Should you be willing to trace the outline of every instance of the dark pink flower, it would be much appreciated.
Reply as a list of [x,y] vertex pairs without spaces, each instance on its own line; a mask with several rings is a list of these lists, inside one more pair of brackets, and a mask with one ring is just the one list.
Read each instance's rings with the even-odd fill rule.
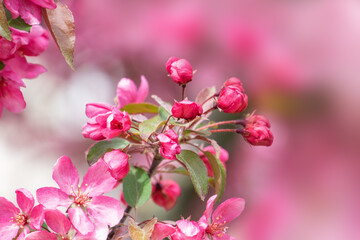
[[220,94],[218,98],[217,105],[220,109],[226,113],[239,113],[241,112],[247,107],[248,103],[248,98],[246,94],[244,93],[242,89],[235,85],[230,85],[222,88]]
[[232,77],[228,79],[223,85],[223,87],[232,86],[239,88],[241,92],[245,92],[244,91],[241,80],[235,77]]
[[56,7],[56,3],[52,0],[4,0],[4,3],[6,7],[11,13],[13,18],[15,19],[19,17],[19,14],[23,20],[24,19],[25,22],[30,25],[40,24],[41,22],[41,8],[55,9]]
[[138,89],[132,80],[127,78],[122,78],[119,82],[117,86],[116,96],[118,103],[118,107],[121,108],[130,103],[140,103],[144,101],[148,94],[149,88],[148,82],[147,79],[143,76],[141,76],[141,83]]
[[159,140],[161,144],[160,153],[163,157],[171,160],[175,160],[176,158],[176,154],[178,154],[181,152],[181,148],[178,141],[178,135],[171,129],[169,129],[164,132],[166,133],[162,133],[158,135],[157,136],[158,141]]
[[151,237],[151,240],[162,240],[167,237],[174,233],[175,231],[175,227],[174,227],[170,224],[160,223],[156,223],[153,230]]
[[53,179],[59,184],[60,189],[52,187],[46,187],[38,189],[36,194],[39,202],[47,208],[52,209],[61,206],[68,208],[68,214],[71,222],[74,227],[80,234],[85,235],[94,231],[95,227],[94,223],[99,223],[111,226],[117,224],[122,217],[124,212],[120,205],[119,201],[113,198],[106,196],[102,196],[102,194],[111,190],[118,183],[109,173],[103,161],[99,161],[89,168],[83,179],[81,186],[79,186],[79,176],[75,167],[67,156],[63,156],[56,161],[53,172]]
[[174,240],[201,240],[204,234],[204,231],[199,225],[197,222],[183,219],[184,220],[178,220],[176,223],[176,231],[172,234],[171,235],[171,239]]
[[[211,165],[208,159],[204,154],[205,153],[201,152],[200,151],[199,156],[205,164],[207,168],[208,172],[208,176],[213,177],[214,175]],[[229,156],[228,152],[227,152],[224,148],[220,147],[220,155],[219,159],[222,163],[225,168],[226,168],[225,162],[228,160]],[[208,151],[215,155],[216,155],[216,153],[213,147],[211,145],[204,148],[203,151]]]
[[169,58],[166,64],[166,67],[167,71],[170,75],[174,82],[178,83],[180,85],[184,85],[192,80],[193,76],[193,70],[191,64],[185,59],[179,59],[175,57],[170,57],[172,58]]
[[22,93],[20,89],[21,85],[16,82],[7,80],[2,76],[0,71],[0,118],[2,113],[3,107],[14,113],[18,113],[22,111],[26,106],[26,104]]
[[22,188],[16,190],[17,202],[20,209],[18,208],[12,203],[5,198],[0,197],[0,239],[5,240],[11,240],[19,234],[20,235],[16,238],[20,240],[24,239],[25,235],[30,232],[30,228],[33,229],[40,230],[43,219],[43,205],[38,205],[34,207],[34,199],[32,195],[28,190]]
[[173,116],[177,118],[181,118],[185,119],[190,120],[194,119],[196,116],[201,116],[202,112],[203,114],[203,109],[198,103],[187,100],[181,100],[183,101],[179,102],[176,101],[171,110]]
[[91,103],[86,105],[86,115],[90,118],[87,123],[83,127],[83,131],[82,133],[84,137],[89,138],[96,140],[110,139],[115,137],[122,133],[123,133],[130,129],[131,125],[131,121],[129,116],[126,112],[122,112],[117,108],[113,106],[106,104],[95,103]]
[[49,42],[49,35],[45,29],[39,25],[34,25],[33,27],[32,25],[30,32],[23,31],[15,28],[11,28],[12,34],[12,40],[15,44],[16,48],[16,51],[22,55],[31,56],[37,56],[46,50],[47,47]]
[[271,126],[269,121],[265,116],[261,115],[257,115],[251,114],[250,116],[246,118],[245,123],[246,121],[246,125],[250,125],[263,126],[270,128]]
[[244,129],[240,130],[240,131],[242,135],[251,145],[260,146],[271,146],[274,138],[272,133],[268,127],[263,125],[256,125],[250,124],[252,125],[247,125]]
[[122,179],[128,174],[129,170],[128,155],[123,152],[120,150],[112,150],[112,151],[105,153],[105,154],[102,158],[102,159],[105,163],[112,177],[113,177],[117,180],[121,180]]
[[165,180],[158,182],[155,184],[153,184],[152,193],[151,197],[156,204],[162,207],[166,210],[168,210],[174,207],[176,203],[177,199],[180,195],[181,193],[181,189],[180,187],[175,181],[171,180]]
[[207,203],[207,207],[199,221],[199,226],[203,229],[205,233],[205,237],[204,239],[208,240],[213,239],[211,240],[216,240],[231,239],[231,237],[225,233],[229,229],[225,225],[233,220],[239,216],[243,210],[245,205],[245,201],[241,198],[232,198],[227,200],[218,206],[218,207],[213,213],[213,206],[217,195],[213,195],[215,196],[210,197]]

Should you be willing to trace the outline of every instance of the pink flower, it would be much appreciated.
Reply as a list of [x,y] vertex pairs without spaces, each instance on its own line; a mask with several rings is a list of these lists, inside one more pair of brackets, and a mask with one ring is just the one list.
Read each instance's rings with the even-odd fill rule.
[[129,116],[126,112],[122,112],[117,108],[113,106],[106,104],[95,103],[91,103],[86,105],[86,115],[90,118],[87,123],[83,127],[83,131],[82,133],[85,138],[90,138],[96,140],[110,139],[115,137],[122,133],[123,133],[130,129],[131,125],[131,121]]
[[30,228],[38,230],[41,229],[41,225],[43,221],[43,205],[38,205],[34,207],[34,199],[32,195],[28,190],[22,188],[16,190],[17,200],[18,205],[20,209],[18,208],[12,203],[5,198],[0,197],[0,236],[2,240],[11,240],[19,234],[18,238],[16,239],[20,240],[24,239],[25,235],[30,232]]
[[60,189],[52,187],[46,187],[38,189],[36,194],[39,202],[47,208],[52,209],[61,206],[68,208],[68,214],[71,222],[74,227],[80,234],[85,235],[94,231],[95,227],[94,222],[112,226],[118,223],[122,217],[124,212],[120,206],[120,202],[113,198],[106,196],[101,196],[102,194],[111,190],[118,183],[109,173],[103,161],[99,161],[89,168],[83,179],[81,186],[78,186],[79,182],[79,176],[77,171],[71,161],[66,155],[57,160],[53,172],[53,179],[59,184]]
[[217,104],[220,109],[226,113],[239,113],[241,112],[247,107],[248,103],[248,98],[243,89],[241,85],[235,84],[230,84],[230,85],[223,87],[218,98]]
[[269,121],[265,116],[261,115],[257,115],[251,114],[250,116],[246,118],[246,125],[251,125],[264,126],[270,128],[270,126],[271,126]]
[[121,180],[122,179],[128,174],[129,170],[128,155],[123,152],[120,150],[112,150],[112,151],[105,153],[105,154],[102,158],[102,159],[106,165],[112,177],[113,177],[117,180]]
[[165,210],[168,210],[174,207],[176,203],[177,199],[180,195],[181,193],[181,189],[180,187],[175,181],[171,180],[164,180],[162,181],[157,183],[153,185],[152,195],[151,196],[154,202],[158,205],[164,207]]
[[243,210],[245,205],[245,201],[241,198],[232,198],[227,200],[218,206],[218,207],[213,213],[213,206],[217,195],[213,195],[207,202],[207,207],[199,221],[199,225],[205,232],[205,238],[203,238],[207,240],[211,239],[214,240],[231,239],[231,237],[225,233],[228,228],[225,225],[233,220],[240,215]]
[[271,146],[274,138],[272,133],[268,127],[261,125],[256,125],[250,124],[252,125],[248,125],[242,130],[238,130],[242,135],[245,139],[247,141],[252,145],[259,146]]
[[143,76],[141,76],[141,83],[138,89],[132,80],[127,78],[122,78],[119,82],[117,86],[116,96],[118,103],[118,107],[121,108],[130,103],[140,103],[144,101],[148,94],[149,88],[148,82],[147,79]]
[[176,222],[176,231],[172,234],[171,235],[171,239],[174,240],[199,240],[203,238],[204,232],[197,222],[183,219]]
[[171,110],[173,116],[177,118],[181,118],[185,119],[190,120],[194,119],[196,116],[201,116],[201,115],[203,112],[203,108],[197,103],[187,100],[183,100],[180,102],[175,102]]
[[176,229],[170,224],[156,223],[153,230],[151,237],[151,240],[162,240],[167,237],[174,233]]
[[[208,159],[204,154],[205,153],[201,152],[200,151],[199,156],[205,164],[207,168],[208,172],[208,176],[213,177],[214,175],[211,165]],[[229,156],[228,152],[224,149],[225,148],[220,147],[220,157],[219,159],[222,163],[224,167],[226,167],[225,162],[228,160]],[[204,148],[203,151],[208,151],[215,155],[216,155],[216,153],[213,147],[214,146],[208,146]]]
[[19,87],[23,86],[16,82],[7,80],[2,76],[1,75],[2,73],[0,72],[0,118],[2,113],[3,107],[14,113],[18,113],[22,111],[26,106],[26,104],[21,91]]
[[4,0],[4,3],[6,7],[11,13],[13,18],[15,19],[19,17],[20,14],[22,16],[21,17],[27,24],[31,25],[40,24],[41,22],[41,8],[55,9],[56,7],[56,3],[52,0]]
[[166,64],[166,67],[167,71],[170,75],[174,82],[178,83],[180,85],[184,85],[192,80],[193,76],[193,70],[191,64],[185,59],[179,59],[175,57],[170,57],[172,58],[169,58]]
[[178,135],[171,129],[169,129],[165,131],[165,135],[164,133],[157,135],[157,139],[159,140],[161,144],[160,153],[163,157],[171,160],[175,160],[176,158],[176,154],[178,154],[181,152],[181,148],[178,141]]

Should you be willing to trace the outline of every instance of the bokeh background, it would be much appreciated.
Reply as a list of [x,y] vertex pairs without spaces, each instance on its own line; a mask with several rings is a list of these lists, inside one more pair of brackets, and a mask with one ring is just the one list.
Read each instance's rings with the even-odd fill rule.
[[[34,193],[38,187],[57,185],[51,179],[52,167],[58,157],[68,155],[80,170],[80,176],[86,172],[85,151],[93,141],[82,138],[81,127],[87,121],[84,111],[87,102],[113,102],[117,82],[123,77],[129,77],[139,84],[142,73],[150,81],[150,94],[156,94],[170,102],[180,97],[180,90],[167,75],[164,64],[171,55],[188,59],[197,71],[186,95],[192,100],[204,86],[215,86],[219,89],[227,78],[233,76],[240,78],[249,97],[248,113],[254,110],[269,117],[275,138],[273,147],[250,147],[239,135],[219,134],[214,136],[229,153],[227,185],[223,199],[242,196],[246,201],[246,208],[242,215],[230,225],[229,234],[241,240],[357,240],[360,235],[360,129],[357,125],[360,121],[360,2],[356,0],[260,0],[196,1],[190,0],[174,1],[156,0],[150,1],[110,0],[106,1],[78,0],[67,2],[75,16],[77,43],[75,54],[75,72],[70,71],[52,41],[45,55],[32,60],[42,63],[49,71],[36,79],[26,81],[27,88],[23,90],[27,106],[25,111],[17,115],[4,111],[0,123],[0,195],[14,201],[16,188],[25,187]],[[139,210],[138,214],[151,217],[154,212],[163,218],[179,219],[181,214],[198,220],[206,204],[197,199],[188,180],[179,178],[183,193],[176,208],[168,212],[150,203]],[[213,116],[216,120],[242,118],[243,114],[233,115],[218,113]],[[111,193],[118,197],[119,191]]]

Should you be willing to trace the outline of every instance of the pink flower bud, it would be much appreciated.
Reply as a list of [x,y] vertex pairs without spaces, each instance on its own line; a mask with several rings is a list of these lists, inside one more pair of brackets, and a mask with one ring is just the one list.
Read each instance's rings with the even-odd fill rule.
[[261,115],[250,115],[250,116],[246,118],[246,125],[252,125],[261,126],[265,126],[269,128],[270,128],[270,123],[268,119],[265,116]]
[[200,228],[199,224],[196,222],[183,219],[184,220],[180,220],[176,221],[176,231],[172,234],[171,235],[171,239],[174,240],[201,240],[204,235],[204,230]]
[[193,76],[193,70],[191,64],[185,59],[179,59],[175,57],[170,57],[166,64],[166,68],[168,72],[172,78],[174,82],[178,83],[179,85],[183,85],[191,81]]
[[178,154],[181,152],[181,148],[178,141],[178,135],[171,129],[167,129],[164,135],[164,133],[159,134],[157,137],[161,144],[160,153],[163,157],[171,160],[175,160],[176,158],[176,154]]
[[[201,152],[200,151],[199,156],[205,164],[207,168],[208,172],[208,176],[212,177],[214,176],[212,168],[210,163],[208,159],[204,154],[205,153]],[[228,152],[224,149],[225,148],[220,147],[220,157],[219,159],[222,163],[225,168],[226,168],[225,162],[228,160],[229,156]],[[208,146],[204,148],[203,151],[208,151],[215,155],[216,155],[216,153],[213,147],[214,146]]]
[[180,195],[181,193],[181,189],[180,187],[175,181],[171,180],[164,180],[153,185],[152,195],[151,195],[154,202],[158,205],[162,207],[166,210],[168,210],[174,207],[176,203],[177,199]]
[[241,91],[242,92],[244,92],[243,86],[242,85],[241,80],[235,77],[233,77],[229,78],[224,84],[223,87],[232,86],[238,87]]
[[238,87],[233,85],[231,85],[223,88],[222,89],[217,103],[218,107],[226,113],[239,113],[241,112],[247,107],[248,103],[248,98],[241,88]]
[[123,152],[119,150],[112,150],[114,151],[107,152],[102,158],[108,168],[109,173],[110,171],[111,176],[115,178],[116,180],[120,180],[122,179],[128,174],[129,170],[128,155]]
[[272,145],[273,141],[273,135],[269,128],[263,125],[250,125],[245,127],[246,128],[242,130],[242,134],[245,139],[252,145],[259,146],[268,146]]
[[177,118],[181,118],[185,119],[190,120],[194,119],[196,116],[200,116],[203,112],[203,108],[197,103],[187,100],[183,100],[180,102],[175,102],[175,103],[171,110],[172,111],[172,115]]

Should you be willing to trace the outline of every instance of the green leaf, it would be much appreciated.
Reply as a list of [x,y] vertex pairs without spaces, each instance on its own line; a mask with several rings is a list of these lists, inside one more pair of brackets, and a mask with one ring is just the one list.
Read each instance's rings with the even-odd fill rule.
[[191,133],[203,136],[210,136],[211,134],[212,133],[208,131],[210,130],[203,129],[205,130],[198,131],[189,129],[187,129],[184,131],[184,135],[193,134]]
[[182,167],[178,167],[180,168],[177,168],[173,170],[167,171],[167,173],[175,173],[185,175],[189,175],[189,174],[186,168]]
[[42,14],[45,22],[54,40],[63,56],[65,60],[72,70],[74,70],[73,61],[74,57],[75,39],[75,29],[74,18],[69,8],[64,4],[59,1],[56,1],[57,7],[54,9],[48,9],[42,8]]
[[135,207],[135,208],[140,206],[146,202],[150,197],[152,190],[151,182],[149,177],[148,174],[143,170],[144,169],[131,167],[129,172],[125,178],[123,180],[123,192],[125,200],[130,206]]
[[14,28],[28,32],[30,32],[31,28],[31,25],[27,24],[20,16],[16,19],[11,19],[9,22],[9,26],[10,26]]
[[166,108],[164,108],[160,106],[159,109],[158,113],[159,113],[160,118],[164,121],[166,121],[170,115],[165,109]]
[[203,161],[199,158],[198,154],[190,150],[182,150],[180,154],[177,155],[177,159],[182,163],[184,164],[190,176],[190,178],[192,182],[196,192],[202,201],[203,200],[204,200],[207,194],[208,190],[208,175],[206,166]]
[[195,102],[201,105],[202,105],[204,112],[208,110],[208,109],[212,107],[215,102],[214,100],[209,100],[204,104],[203,104],[205,101],[216,93],[216,88],[214,87],[209,87],[202,89],[197,96],[195,100]]
[[214,175],[214,183],[215,193],[217,194],[217,198],[216,201],[219,201],[224,192],[226,181],[226,171],[224,166],[220,160],[214,156],[211,152],[207,151],[203,153],[205,154],[211,165]]
[[125,111],[130,114],[150,113],[158,113],[159,109],[157,106],[149,103],[131,103],[126,105],[120,110]]
[[156,115],[156,116],[150,119],[146,120],[139,124],[139,127],[140,137],[144,139],[148,139],[152,133],[154,133],[159,127],[165,123],[165,121],[163,121],[159,115]]
[[0,62],[0,72],[3,68],[4,70],[5,65],[1,60]]
[[4,6],[3,8],[2,0],[0,3],[0,36],[5,38],[6,39],[10,41],[12,40],[11,35],[11,34],[8,23],[6,16]]
[[88,163],[90,166],[97,162],[108,150],[117,149],[122,149],[131,143],[123,139],[115,138],[110,141],[105,140],[97,143],[92,146],[89,150],[87,154],[87,159]]
[[170,114],[173,114],[171,113],[172,105],[169,103],[164,101],[159,97],[156,95],[152,95],[151,97],[162,107]]

